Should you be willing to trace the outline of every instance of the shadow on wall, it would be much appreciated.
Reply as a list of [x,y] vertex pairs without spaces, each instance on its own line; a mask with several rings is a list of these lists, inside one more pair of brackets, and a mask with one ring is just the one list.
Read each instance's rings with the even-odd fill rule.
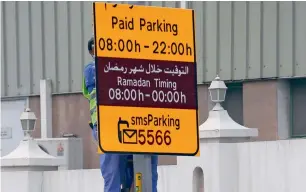
[[201,167],[196,167],[193,172],[193,190],[191,191],[196,192],[204,192],[204,176],[203,171]]

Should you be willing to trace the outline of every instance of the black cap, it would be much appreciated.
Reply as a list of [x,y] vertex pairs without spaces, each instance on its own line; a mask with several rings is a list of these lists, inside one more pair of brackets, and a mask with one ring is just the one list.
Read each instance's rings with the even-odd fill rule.
[[94,38],[93,37],[89,39],[91,40],[88,41],[88,51],[92,51],[93,50],[94,42]]

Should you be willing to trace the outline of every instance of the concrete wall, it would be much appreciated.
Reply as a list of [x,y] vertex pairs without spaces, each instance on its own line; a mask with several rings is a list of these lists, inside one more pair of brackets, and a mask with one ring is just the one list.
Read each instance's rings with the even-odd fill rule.
[[[159,166],[158,171],[159,175],[158,184],[158,192],[165,192],[250,192],[304,192],[305,188],[306,168],[305,164],[306,160],[306,139],[301,139],[297,140],[288,140],[264,142],[238,143],[224,144],[210,143],[201,143],[201,157],[179,157],[177,166]],[[22,192],[103,192],[103,179],[100,174],[100,170],[76,170],[78,171],[40,172],[2,172],[1,183],[2,181],[1,192],[11,192],[15,191]],[[199,189],[204,186],[204,190]],[[204,175],[201,175],[202,170]]]
[[[268,81],[245,82],[237,87],[228,85],[229,89],[224,106],[228,111],[230,116],[237,122],[248,127],[254,127],[259,129],[259,136],[255,140],[270,140],[287,139],[291,137],[292,121],[292,109],[290,89],[292,88],[288,80],[270,80]],[[89,120],[88,103],[81,94],[58,94],[53,96],[52,112],[53,132],[53,137],[59,137],[64,133],[72,133],[77,135],[83,139],[84,159],[84,168],[99,168],[98,157],[96,153],[96,147],[91,141],[92,137],[91,132],[87,124]],[[198,85],[199,122],[200,125],[207,119],[208,113],[212,106],[210,102],[207,85]],[[40,137],[40,101],[38,96],[29,97],[29,106],[35,113],[38,119],[33,137]],[[174,156],[161,156],[159,159],[160,165],[177,165],[177,158]],[[19,115],[10,116],[5,126],[20,126]],[[305,94],[296,91],[296,97],[305,98]],[[301,116],[297,122],[303,123],[306,119]],[[10,101],[11,105],[6,108],[15,108],[14,102]],[[304,114],[302,110],[297,112]],[[301,99],[300,105],[304,103]]]
[[[306,40],[305,36],[306,32],[306,2],[189,2],[188,7],[195,10],[196,31],[197,65],[198,72],[197,77],[198,83],[209,82],[218,74],[225,80],[237,80],[282,77],[291,77],[306,76]],[[3,41],[1,45],[1,97],[10,97],[34,95],[39,95],[39,79],[51,78],[53,82],[53,93],[63,93],[80,92],[81,88],[82,72],[84,66],[91,59],[87,51],[87,42],[92,34],[92,6],[91,2],[1,2],[1,37]],[[152,6],[179,7],[179,2],[170,2],[143,2],[142,4]]]
[[[228,111],[230,116],[237,122],[248,127],[254,127],[259,129],[259,136],[255,140],[271,140],[286,139],[290,138],[290,128],[291,124],[290,113],[290,98],[288,81],[282,80],[271,80],[267,81],[247,82],[242,84],[240,88],[229,86],[228,94],[224,106]],[[53,114],[53,137],[59,137],[63,133],[73,133],[78,135],[83,138],[84,158],[84,168],[99,168],[98,159],[95,146],[91,141],[92,137],[91,132],[87,124],[89,120],[88,103],[81,94],[62,94],[53,96],[53,104],[52,108]],[[207,85],[198,85],[199,120],[198,124],[202,124],[208,118],[208,112],[211,108],[209,94]],[[38,115],[38,120],[34,137],[40,137],[40,102],[39,97],[30,97],[29,104],[31,109]],[[177,165],[177,158],[174,156],[160,156],[159,161],[161,165]]]
[[[53,93],[73,93],[81,91],[83,67],[92,59],[87,50],[87,42],[92,35],[92,2],[89,1],[85,2],[1,2],[1,37],[2,41],[1,46],[1,97],[8,97],[39,95],[39,79],[52,78],[53,88]],[[174,7],[179,4],[173,2],[155,3],[147,2],[146,5],[152,5]]]

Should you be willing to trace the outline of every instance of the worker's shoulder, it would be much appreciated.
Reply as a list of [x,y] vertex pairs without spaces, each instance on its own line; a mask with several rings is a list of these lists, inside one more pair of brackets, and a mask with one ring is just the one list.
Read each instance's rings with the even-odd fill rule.
[[84,70],[88,69],[95,68],[95,63],[92,61],[90,62],[89,63],[85,65]]

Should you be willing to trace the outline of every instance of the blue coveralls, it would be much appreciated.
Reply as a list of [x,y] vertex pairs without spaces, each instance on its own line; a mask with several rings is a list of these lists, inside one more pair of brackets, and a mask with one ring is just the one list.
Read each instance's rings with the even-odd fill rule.
[[[114,154],[106,153],[108,154],[100,154],[100,167],[101,173],[104,179],[104,192],[120,192],[121,188],[121,182],[120,175],[126,174],[127,179],[127,186],[131,186],[133,179],[133,171],[131,167],[127,167],[127,162],[126,164],[128,158],[132,158],[132,155],[128,155]],[[86,66],[84,70],[84,74],[85,84],[90,93],[95,86],[95,64],[93,60]],[[158,158],[155,154],[151,157],[152,173],[152,192],[157,192],[157,185],[158,175],[157,170]],[[97,125],[95,124],[93,129],[92,134],[95,140],[97,140]]]

